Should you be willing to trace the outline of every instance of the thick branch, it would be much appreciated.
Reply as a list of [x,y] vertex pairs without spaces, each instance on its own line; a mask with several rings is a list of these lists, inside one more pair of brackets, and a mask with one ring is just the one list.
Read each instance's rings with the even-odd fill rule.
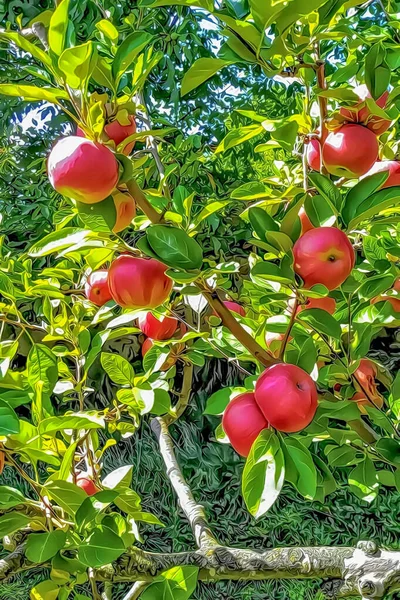
[[130,194],[134,199],[136,203],[142,211],[148,218],[153,224],[159,223],[162,219],[162,215],[155,210],[149,202],[140,188],[134,179],[132,179],[126,182],[126,186]]
[[157,418],[152,421],[151,426],[158,440],[160,451],[166,467],[168,477],[177,495],[180,504],[192,528],[195,538],[198,547],[207,549],[218,545],[208,525],[203,506],[197,504],[188,485],[184,479],[176,459],[174,452],[173,443],[168,431],[168,427],[162,418]]

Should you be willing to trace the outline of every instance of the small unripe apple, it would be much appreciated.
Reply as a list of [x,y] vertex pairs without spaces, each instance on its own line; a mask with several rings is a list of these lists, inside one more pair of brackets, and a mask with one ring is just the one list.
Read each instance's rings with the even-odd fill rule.
[[112,299],[111,293],[109,288],[108,279],[108,270],[99,270],[91,273],[88,278],[85,285],[85,294],[88,300],[89,300],[98,306],[102,306],[106,303]]
[[386,181],[382,185],[380,189],[396,186],[400,186],[400,161],[388,161],[377,161],[365,176],[369,176],[380,172],[384,172],[388,171],[389,175]]
[[159,319],[150,312],[138,318],[138,325],[141,331],[149,338],[156,340],[166,340],[172,337],[176,331],[178,326],[178,322],[176,318],[172,317],[163,316]]
[[151,309],[159,306],[166,301],[170,294],[173,284],[172,280],[165,275],[167,267],[158,261],[152,258],[148,259],[136,257],[128,255],[122,255],[114,260],[109,270],[109,285],[112,296],[116,303],[125,308],[146,308]]
[[51,184],[56,191],[68,197],[87,204],[100,202],[112,193],[118,181],[119,175],[118,163],[112,151],[105,146],[94,141],[76,136],[68,136],[58,141],[50,152],[47,163],[48,176]]
[[90,477],[86,475],[77,475],[76,485],[85,491],[85,492],[88,496],[92,496],[100,491],[100,489],[98,488]]
[[293,248],[295,272],[302,277],[305,287],[309,288],[317,284],[323,284],[330,290],[337,288],[345,281],[350,274],[355,262],[355,256],[353,248],[345,233],[337,228],[331,227],[321,227],[310,230],[297,240]]
[[330,314],[334,314],[336,307],[336,303],[335,299],[328,297],[324,297],[322,298],[309,298],[304,306],[299,307],[299,310],[312,309],[316,308],[319,309],[324,310]]
[[314,170],[319,171],[321,170],[321,146],[319,140],[315,138],[311,138],[307,145],[307,162],[310,167]]
[[308,374],[297,366],[280,363],[266,369],[257,380],[255,390],[255,399],[262,413],[271,426],[280,431],[289,433],[300,431],[310,424],[315,414],[317,407],[317,390],[314,382]]
[[262,430],[268,428],[268,423],[256,403],[254,393],[246,392],[233,399],[228,405],[223,415],[222,426],[233,448],[242,456],[247,457],[254,442]]
[[334,131],[330,132],[323,145],[322,152],[323,162],[328,172],[339,177],[354,178],[358,178],[367,173],[376,161],[378,157],[379,145],[376,135],[365,126],[357,124],[347,124]]

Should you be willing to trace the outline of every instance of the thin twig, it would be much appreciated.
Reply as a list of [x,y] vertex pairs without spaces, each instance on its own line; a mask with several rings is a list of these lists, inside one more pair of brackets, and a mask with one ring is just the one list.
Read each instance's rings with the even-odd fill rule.
[[124,596],[122,600],[137,600],[141,594],[148,585],[148,582],[144,582],[138,581],[133,586],[125,596]]
[[290,318],[289,323],[283,338],[279,354],[279,358],[282,362],[285,352],[286,348],[290,335],[292,328],[294,324],[299,304],[299,300],[297,294],[294,301]]

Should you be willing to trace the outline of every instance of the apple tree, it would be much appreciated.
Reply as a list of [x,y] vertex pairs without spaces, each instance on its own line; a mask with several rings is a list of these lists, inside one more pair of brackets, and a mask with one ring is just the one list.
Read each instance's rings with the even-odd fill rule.
[[[233,386],[224,381],[207,399],[204,412],[215,425],[213,444],[229,444],[242,474],[242,500],[253,520],[265,516],[287,484],[314,506],[335,491],[339,476],[358,499],[372,503],[385,487],[400,490],[400,378],[370,354],[374,341],[390,337],[400,322],[399,220],[400,174],[397,139],[400,91],[398,78],[399,36],[393,3],[332,0],[224,0],[139,0],[130,10],[113,3],[64,1],[16,19],[0,31],[1,59],[7,65],[0,89],[6,117],[1,204],[6,233],[0,240],[0,470],[13,469],[20,486],[0,485],[1,581],[42,566],[45,576],[30,592],[31,600],[114,600],[122,587],[126,598],[190,600],[198,581],[324,578],[323,591],[330,597],[381,598],[397,588],[400,553],[378,547],[374,540],[361,541],[355,546],[251,548],[223,546],[183,475],[175,453],[175,437],[193,402],[193,378],[217,361],[230,365],[236,376]],[[153,512],[145,509],[132,481],[135,463],[105,473],[104,464],[111,449],[138,435],[147,423],[152,427],[171,487],[193,532],[194,546],[182,552],[155,552],[143,542],[141,531],[162,525]],[[44,122],[35,160],[12,128],[16,119],[36,120],[39,113]],[[127,359],[122,350],[122,340],[128,340],[134,350]]]

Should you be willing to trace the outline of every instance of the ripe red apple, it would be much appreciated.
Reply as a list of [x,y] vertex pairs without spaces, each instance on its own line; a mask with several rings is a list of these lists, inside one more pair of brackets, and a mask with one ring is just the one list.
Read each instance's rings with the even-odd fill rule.
[[298,214],[300,220],[301,226],[301,235],[303,235],[308,231],[309,231],[314,228],[306,212],[304,207],[301,207],[301,208]]
[[88,496],[92,496],[98,492],[100,491],[100,490],[89,476],[84,474],[79,474],[76,481],[76,485],[85,491]]
[[111,293],[109,288],[108,279],[108,270],[99,270],[91,273],[88,278],[85,285],[85,294],[88,300],[89,300],[98,306],[102,306],[106,303],[112,299]]
[[336,306],[336,302],[333,298],[327,297],[321,298],[309,298],[305,305],[299,307],[299,311],[307,309],[311,309],[315,308],[327,311],[330,314],[334,314]]
[[[378,136],[385,132],[391,126],[391,120],[385,119],[377,115],[373,115],[369,107],[366,105],[365,100],[372,98],[367,86],[363,84],[354,88],[354,92],[358,95],[360,102],[350,108],[342,107],[339,112],[341,116],[349,122],[362,124],[372,131]],[[375,101],[378,107],[384,110],[390,93],[386,91]]]
[[347,124],[334,131],[330,132],[324,143],[322,150],[323,162],[328,172],[339,177],[354,178],[358,178],[367,173],[376,161],[378,157],[379,146],[377,138],[374,133],[362,125],[356,124]]
[[314,382],[308,374],[300,368],[294,365],[280,363],[266,369],[257,380],[255,390],[255,399],[264,416],[272,427],[280,431],[290,433],[300,431],[310,424],[315,414],[317,407],[317,390]]
[[80,202],[90,204],[100,202],[110,195],[118,182],[119,174],[118,163],[112,151],[105,146],[94,141],[76,136],[69,136],[58,141],[50,152],[47,163],[48,176],[51,184],[55,190],[64,195]]
[[[127,138],[132,135],[136,132],[136,124],[134,115],[128,115],[129,124],[123,125],[119,122],[117,118],[114,119],[106,125],[105,124],[104,131],[109,139],[113,140],[116,145],[117,146]],[[126,145],[123,150],[123,154],[128,155],[131,153],[135,145],[135,140]]]
[[116,221],[114,226],[112,230],[115,234],[123,230],[129,226],[136,215],[136,204],[134,200],[130,194],[124,193],[120,191],[116,191],[112,196],[114,201],[116,212]]
[[294,268],[296,272],[304,281],[305,288],[309,288],[317,284],[323,284],[330,290],[337,288],[345,281],[350,274],[355,262],[355,255],[352,245],[344,232],[334,227],[319,227],[309,231],[299,238],[294,245],[293,249],[294,259]]
[[166,340],[172,337],[176,331],[178,326],[178,322],[176,318],[163,316],[159,319],[150,312],[138,318],[138,325],[141,331],[149,338],[156,340]]
[[161,305],[169,297],[173,284],[172,280],[165,275],[167,267],[158,261],[152,258],[148,259],[136,257],[128,255],[122,255],[114,260],[109,270],[109,285],[112,296],[116,303],[125,308],[146,308],[151,309]]
[[239,304],[233,301],[222,301],[226,308],[227,308],[231,311],[236,313],[244,317],[246,313],[245,314],[245,309]]
[[321,146],[319,140],[315,138],[311,138],[307,145],[307,162],[310,167],[314,170],[319,171],[321,170]]
[[381,189],[400,185],[400,161],[391,161],[377,161],[369,171],[367,172],[366,177],[380,172],[388,171],[389,173],[388,179],[386,181],[381,187]]
[[246,392],[233,399],[228,405],[223,415],[222,426],[233,448],[242,456],[247,457],[254,442],[262,430],[268,428],[268,423],[256,403],[254,393]]

